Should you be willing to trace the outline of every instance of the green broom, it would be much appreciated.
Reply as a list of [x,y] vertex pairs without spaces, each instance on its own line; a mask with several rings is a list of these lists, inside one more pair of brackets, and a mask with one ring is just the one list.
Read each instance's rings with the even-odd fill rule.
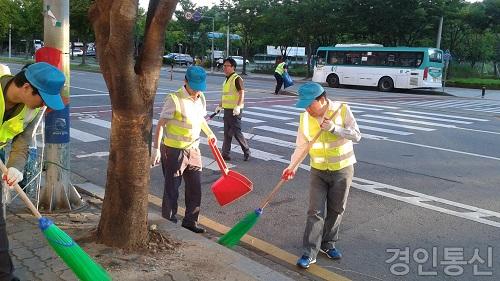
[[[260,207],[249,213],[231,229],[224,235],[218,240],[218,243],[227,247],[231,248],[238,244],[241,239],[258,221],[264,209],[269,203],[285,182],[283,178],[278,183],[262,202]],[[292,170],[295,170],[298,165],[305,159],[310,149],[320,136],[323,131],[320,130],[307,145],[302,151],[300,157],[294,162],[290,166]],[[337,113],[343,105],[343,103],[330,117],[331,120]]]
[[[48,242],[58,255],[75,274],[81,281],[104,281],[111,280],[111,278],[108,274],[100,265],[93,261],[85,251],[68,235],[54,224],[50,219],[41,216],[41,215],[22,189],[16,182],[14,188],[24,202],[34,215],[39,221],[39,227],[46,238]],[[0,168],[3,173],[7,174],[7,169],[3,162],[0,159]]]

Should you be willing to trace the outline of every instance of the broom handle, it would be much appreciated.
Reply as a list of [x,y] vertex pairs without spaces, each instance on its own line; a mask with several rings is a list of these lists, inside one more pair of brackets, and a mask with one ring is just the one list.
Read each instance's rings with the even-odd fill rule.
[[[17,182],[14,186],[14,189],[19,195],[26,205],[31,211],[34,215],[36,217],[39,219],[42,217],[41,215],[29,198],[19,185]],[[2,160],[0,160],[0,168],[3,174],[7,174],[8,170]]]
[[[308,154],[310,149],[320,136],[323,131],[321,129],[313,138],[312,140],[308,142],[306,147],[302,151],[300,157],[294,162],[290,165],[291,170],[295,170],[298,165],[305,159]],[[268,195],[262,202],[260,206],[260,209],[264,209],[269,203],[285,182],[285,180],[281,179],[276,185],[273,189]],[[331,115],[329,119],[332,119],[337,113],[341,108],[343,105],[342,103],[341,106]]]

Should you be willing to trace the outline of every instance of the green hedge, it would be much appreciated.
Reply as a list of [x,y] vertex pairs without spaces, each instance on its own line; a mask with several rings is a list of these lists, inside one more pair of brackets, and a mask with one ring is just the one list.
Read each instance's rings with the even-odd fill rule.
[[487,89],[500,89],[500,79],[493,79],[473,78],[453,78],[447,81],[446,82],[446,86],[460,87],[467,88],[482,88],[483,86]]

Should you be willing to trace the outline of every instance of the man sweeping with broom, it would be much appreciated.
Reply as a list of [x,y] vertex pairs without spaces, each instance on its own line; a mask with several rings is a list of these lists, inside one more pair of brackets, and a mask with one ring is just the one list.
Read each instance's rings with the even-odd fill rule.
[[[0,159],[5,162],[5,147],[9,143],[13,143],[9,156],[8,169],[7,173],[3,173],[2,177],[4,184],[11,188],[23,179],[22,171],[26,161],[34,127],[39,114],[41,114],[40,107],[46,105],[54,110],[59,110],[64,108],[60,93],[65,81],[65,75],[56,68],[46,63],[37,63],[30,65],[14,76],[10,75],[0,75],[0,110],[2,124],[0,128]],[[0,193],[2,200],[0,211],[0,281],[20,280],[13,275],[14,268],[8,251],[9,247],[5,222],[4,190],[0,189]]]
[[[303,255],[297,262],[297,266],[305,269],[315,262],[318,251],[324,252],[329,259],[341,259],[341,253],[335,246],[338,236],[339,229],[354,171],[353,165],[356,161],[352,142],[361,140],[361,135],[355,119],[348,105],[328,99],[322,86],[316,83],[309,82],[298,88],[299,99],[295,107],[307,109],[300,116],[300,122],[296,142],[297,146],[291,158],[291,163],[295,163],[303,154],[303,150],[310,147],[309,151],[311,171],[310,175],[309,204],[307,219],[303,240]],[[297,168],[297,164],[293,167],[289,166],[283,171],[282,180],[288,180],[293,178]],[[311,146],[307,143],[315,138],[318,138]]]

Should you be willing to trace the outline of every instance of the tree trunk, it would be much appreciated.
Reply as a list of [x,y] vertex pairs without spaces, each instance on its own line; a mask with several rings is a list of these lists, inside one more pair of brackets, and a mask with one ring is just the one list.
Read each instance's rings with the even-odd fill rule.
[[134,52],[134,31],[138,8],[137,0],[96,0],[89,10],[89,17],[96,35],[96,48],[102,73],[110,94],[112,110],[112,120],[106,189],[101,216],[97,232],[98,240],[107,245],[131,250],[143,247],[147,240],[147,224],[148,198],[150,179],[149,145],[151,138],[153,105],[162,62],[161,57],[164,51],[165,29],[171,18],[177,4],[175,0],[150,0],[147,15],[144,39],[139,55],[135,61]]
[[[107,245],[123,248],[138,248],[144,245],[147,240],[147,216],[148,196],[150,180],[149,175],[150,164],[148,147],[150,139],[151,118],[152,100],[146,104],[137,104],[137,108],[131,112],[113,112],[110,142],[110,152],[108,165],[106,191],[101,218],[98,228],[99,240]],[[138,94],[138,91],[122,89],[130,94]]]

